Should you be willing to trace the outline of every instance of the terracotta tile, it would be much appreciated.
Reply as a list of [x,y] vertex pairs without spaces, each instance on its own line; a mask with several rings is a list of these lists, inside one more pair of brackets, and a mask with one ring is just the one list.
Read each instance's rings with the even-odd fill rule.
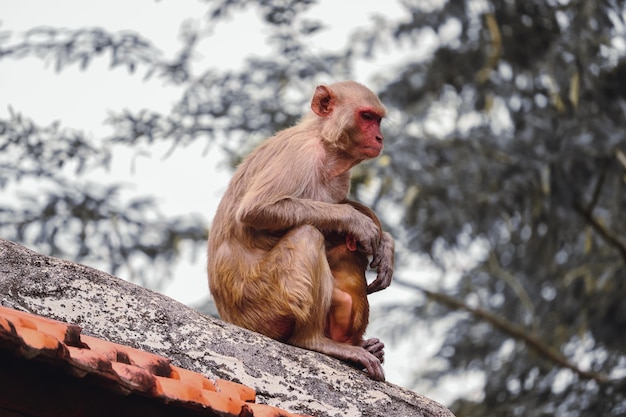
[[254,402],[256,398],[256,391],[253,389],[244,385],[221,379],[217,379],[215,384],[219,392],[229,396],[235,398],[248,402]]
[[27,328],[34,330],[38,330],[49,335],[56,337],[59,341],[64,342],[68,325],[68,324],[38,316],[31,315],[27,313],[0,306],[0,315],[13,322],[15,326]]
[[174,379],[162,377],[155,377],[156,385],[155,385],[157,394],[172,399],[190,402],[203,402],[203,390],[196,386],[182,382]]
[[81,339],[91,350],[99,353],[111,361],[126,363],[138,366],[149,370],[156,375],[169,377],[171,371],[170,360],[161,356],[136,349],[131,347],[110,342],[97,338],[85,335],[81,335]]
[[0,331],[3,331],[10,335],[11,332],[11,326],[6,318],[2,317],[0,317]]
[[84,371],[83,375],[90,372],[97,372],[98,374],[109,375],[113,373],[111,362],[107,359],[97,352],[87,349],[72,347],[68,347],[69,359],[70,364],[79,369]]
[[196,372],[190,371],[189,370],[171,365],[172,371],[170,377],[173,379],[177,379],[189,384],[197,386],[203,390],[218,391],[214,383],[202,375]]
[[137,366],[127,364],[118,362],[111,362],[112,368],[116,374],[125,385],[128,388],[144,393],[151,392],[156,385],[156,377],[148,371]]
[[206,391],[202,391],[203,399],[203,404],[212,409],[237,416],[242,415],[247,415],[241,411],[245,408],[247,403],[238,399],[215,392],[204,390]]
[[[267,405],[255,404],[256,391],[244,385],[221,379],[213,382],[199,373],[171,365],[167,358],[127,346],[114,343],[82,334],[80,327],[0,306],[0,339],[3,347],[9,346],[11,350],[28,359],[40,357],[48,358],[46,363],[66,364],[64,368],[77,377],[96,375],[109,381],[108,386],[119,392],[128,393],[134,392],[145,396],[158,398],[164,402],[164,408],[173,401],[209,408],[221,415],[228,416],[253,415],[259,417],[297,416],[278,408]],[[106,389],[97,385],[93,385],[93,390]]]
[[34,356],[35,356],[43,351],[57,351],[62,343],[54,337],[31,328],[27,327],[22,327],[16,326],[16,333],[22,340],[24,344],[23,347]]

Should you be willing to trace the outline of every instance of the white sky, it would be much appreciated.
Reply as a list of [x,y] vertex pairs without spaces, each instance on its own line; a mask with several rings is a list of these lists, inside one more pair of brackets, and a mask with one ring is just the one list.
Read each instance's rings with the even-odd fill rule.
[[[123,68],[108,69],[109,56],[94,61],[85,71],[80,71],[77,64],[56,74],[53,65],[34,58],[15,60],[0,59],[0,117],[7,117],[10,107],[44,126],[59,119],[63,126],[83,130],[96,139],[111,133],[103,123],[109,111],[117,113],[124,109],[135,111],[145,108],[166,113],[182,90],[164,85],[156,78],[145,81],[141,70],[131,75]],[[21,0],[0,2],[0,32],[21,32],[33,27],[46,26],[69,28],[102,27],[109,31],[133,30],[149,39],[167,55],[176,52],[180,24],[188,18],[200,24],[207,5],[198,1],[111,0],[104,2],[77,0]],[[201,156],[205,143],[185,149],[180,149],[167,159],[162,159],[167,147],[147,148],[152,157],[139,158],[131,171],[131,155],[117,153],[113,171],[96,179],[104,182],[124,181],[131,184],[138,195],[155,195],[164,213],[175,215],[201,214],[209,224],[231,173],[219,168],[220,155]],[[253,10],[235,14],[234,19],[213,28],[213,36],[201,45],[196,64],[200,67],[219,64],[226,68],[238,67],[248,54],[267,50],[263,37],[257,35],[264,30]],[[322,16],[331,29],[318,36],[319,48],[344,45],[351,30],[369,22],[373,13],[382,14],[391,20],[402,15],[397,3],[375,0],[338,2],[326,0],[312,11],[311,17]],[[429,353],[423,338],[429,338],[429,329],[422,329],[411,339],[392,350],[388,343],[386,369],[388,379],[400,385],[406,383],[406,371],[421,365]],[[177,279],[165,290],[166,294],[184,303],[192,303],[208,295],[203,254],[194,261],[186,258],[176,270]],[[393,287],[372,298],[372,303],[381,302],[383,297],[405,297],[408,292]],[[421,392],[445,403],[451,393],[424,388]],[[378,61],[370,64],[372,70],[379,71],[389,63]],[[456,393],[467,391],[477,393],[475,388],[464,386],[456,388]],[[204,183],[201,190],[192,188]],[[418,262],[415,267],[426,268]],[[339,14],[342,5],[347,9]],[[368,79],[357,79],[367,84]]]

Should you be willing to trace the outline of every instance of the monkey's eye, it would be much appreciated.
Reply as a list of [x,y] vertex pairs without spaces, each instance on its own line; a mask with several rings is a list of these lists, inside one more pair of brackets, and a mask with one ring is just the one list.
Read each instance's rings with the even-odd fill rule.
[[364,111],[360,113],[360,117],[363,121],[368,122],[376,122],[379,126],[382,120],[382,119],[377,113],[370,111]]

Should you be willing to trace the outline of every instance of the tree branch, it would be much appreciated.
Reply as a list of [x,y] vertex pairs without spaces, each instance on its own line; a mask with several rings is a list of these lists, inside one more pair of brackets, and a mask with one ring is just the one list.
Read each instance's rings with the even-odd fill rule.
[[626,261],[626,243],[622,242],[617,236],[597,219],[593,215],[593,211],[599,199],[601,189],[604,183],[605,176],[605,172],[603,171],[598,179],[592,196],[592,200],[587,207],[583,207],[583,204],[577,201],[572,202],[575,210],[596,232],[603,239],[610,245],[617,249],[622,258]]
[[557,350],[545,343],[537,337],[527,333],[524,329],[512,322],[485,309],[472,307],[458,299],[443,293],[428,290],[418,285],[410,283],[398,278],[394,278],[394,282],[403,286],[423,292],[429,299],[438,302],[456,310],[463,310],[468,312],[477,318],[487,322],[497,329],[525,343],[528,347],[532,349],[549,360],[564,368],[569,369],[583,378],[587,379],[591,379],[601,384],[609,383],[609,378],[604,374],[592,371],[587,371],[580,368],[570,361]]
[[538,325],[536,317],[534,305],[527,291],[511,273],[505,270],[500,264],[494,251],[490,251],[489,258],[487,265],[488,267],[488,272],[505,282],[515,293],[528,312],[534,330],[537,330]]

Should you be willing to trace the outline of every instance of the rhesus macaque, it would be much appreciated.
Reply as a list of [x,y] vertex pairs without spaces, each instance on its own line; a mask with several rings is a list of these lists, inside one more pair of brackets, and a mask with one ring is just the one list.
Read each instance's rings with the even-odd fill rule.
[[[369,304],[367,298],[368,291],[366,277],[366,272],[368,265],[368,257],[356,240],[354,235],[332,231],[325,235],[326,256],[335,281],[330,311],[328,316],[326,333],[331,339],[357,346],[369,346],[378,345],[381,349],[374,353],[382,362],[384,358],[383,344],[376,339],[370,339],[366,342],[363,338],[369,319]],[[382,240],[384,238],[381,223],[372,210],[362,204],[352,201],[345,201],[374,220],[379,228]]]
[[325,334],[328,317],[333,299],[334,278],[326,256],[325,234],[334,230],[351,235],[372,258],[371,267],[377,269],[377,277],[367,288],[369,293],[384,289],[390,284],[393,272],[394,241],[388,233],[381,235],[376,221],[350,204],[343,204],[349,192],[351,168],[362,161],[378,156],[383,148],[383,136],[379,127],[386,111],[374,93],[358,83],[349,81],[316,87],[311,103],[311,111],[295,126],[281,131],[261,144],[244,160],[235,173],[219,206],[210,231],[208,254],[208,272],[210,289],[221,317],[225,320],[281,341],[362,365],[373,379],[383,380],[381,343],[374,339],[360,347],[334,340]]

